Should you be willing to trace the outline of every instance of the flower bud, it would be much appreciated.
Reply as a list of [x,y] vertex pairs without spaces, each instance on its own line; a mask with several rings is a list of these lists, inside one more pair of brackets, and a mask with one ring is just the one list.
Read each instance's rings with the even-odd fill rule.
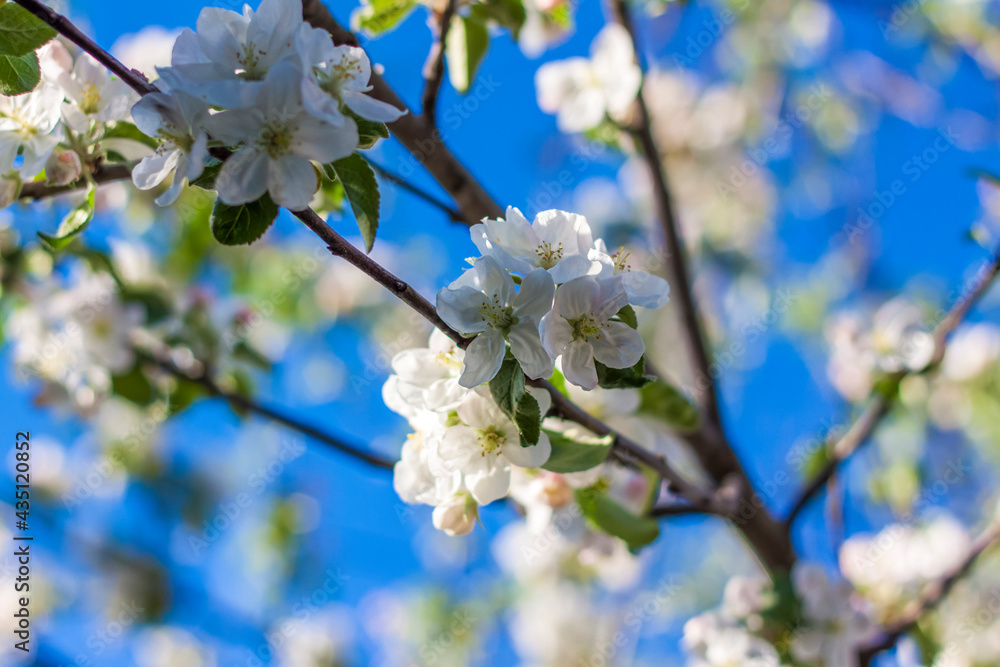
[[78,154],[74,151],[53,151],[46,163],[46,179],[48,184],[58,186],[67,185],[78,180],[82,172],[82,165]]
[[539,502],[557,509],[566,506],[573,498],[573,490],[566,481],[562,474],[543,471],[532,482],[532,490],[535,494]]
[[432,514],[433,525],[450,536],[459,536],[468,534],[472,531],[478,518],[478,505],[468,494],[460,493],[453,496],[449,500],[435,508]]
[[8,176],[0,176],[0,209],[8,207],[16,200],[20,192],[21,184],[20,178],[14,173]]

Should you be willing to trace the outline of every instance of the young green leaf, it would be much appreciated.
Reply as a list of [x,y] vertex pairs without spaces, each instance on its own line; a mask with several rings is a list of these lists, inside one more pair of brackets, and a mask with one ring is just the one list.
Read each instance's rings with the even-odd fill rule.
[[377,35],[391,29],[408,16],[411,11],[417,6],[416,0],[371,0],[367,3],[363,4],[355,20],[356,27],[361,29],[373,35]]
[[636,314],[631,305],[625,305],[616,315],[617,319],[634,329],[637,329],[638,323]]
[[21,56],[4,55],[0,54],[0,95],[15,96],[27,93],[34,89],[40,81],[40,72],[38,59],[34,51]]
[[603,493],[595,492],[588,489],[576,491],[576,499],[585,517],[594,525],[605,533],[623,539],[632,552],[655,541],[659,534],[659,525],[654,519],[633,514]]
[[519,0],[486,0],[480,4],[473,4],[470,8],[470,15],[474,16],[484,23],[492,21],[511,30],[513,39],[517,40],[521,29],[526,19],[526,14],[523,2]]
[[595,359],[595,365],[598,377],[598,384],[603,388],[641,388],[650,382],[651,378],[644,375],[645,365],[645,360],[643,356],[634,366],[622,369],[616,369],[608,367]]
[[552,453],[548,461],[540,467],[551,472],[564,473],[579,472],[595,468],[606,460],[611,450],[613,439],[612,435],[601,438],[589,438],[585,440],[572,439],[562,433],[546,429],[545,432],[548,436],[552,449]]
[[662,420],[676,429],[685,432],[691,432],[697,430],[699,422],[698,412],[683,393],[673,386],[659,380],[640,388],[641,402],[639,411]]
[[487,50],[489,43],[489,35],[486,25],[473,15],[467,17],[457,16],[453,18],[452,24],[447,36],[446,51],[449,78],[453,87],[461,93],[466,92],[474,79],[477,69]]
[[337,161],[330,165],[336,177],[343,185],[344,191],[353,211],[366,246],[366,252],[370,252],[373,246],[378,226],[380,197],[376,180],[372,169],[360,154],[356,153]]
[[148,136],[138,129],[138,127],[131,123],[126,121],[113,121],[105,124],[103,133],[102,140],[113,139],[121,139],[133,141],[154,149],[158,147],[158,143],[156,139]]
[[489,389],[494,400],[504,413],[510,416],[515,414],[517,405],[525,392],[524,375],[517,361],[512,359],[505,359],[498,373],[489,383]]
[[56,35],[56,31],[33,14],[16,3],[10,2],[0,5],[0,55],[11,56],[24,56],[42,46]]
[[540,407],[536,399],[529,393],[525,392],[519,399],[514,420],[519,432],[521,446],[529,446],[537,444],[540,436],[540,430],[541,418]]
[[239,245],[252,243],[261,237],[276,219],[279,208],[271,199],[267,193],[255,202],[234,206],[229,206],[217,200],[211,215],[211,226],[213,234],[217,241],[224,245]]
[[359,139],[358,149],[365,150],[372,148],[380,139],[385,139],[389,138],[389,131],[385,124],[383,123],[362,118],[352,113],[358,129]]
[[88,226],[94,215],[94,191],[92,187],[85,200],[75,208],[64,218],[54,235],[50,235],[40,232],[36,234],[50,247],[55,250],[60,250],[64,248]]

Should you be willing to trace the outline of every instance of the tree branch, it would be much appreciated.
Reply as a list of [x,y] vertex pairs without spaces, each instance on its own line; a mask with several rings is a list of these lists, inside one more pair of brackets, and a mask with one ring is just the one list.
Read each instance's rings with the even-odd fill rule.
[[457,210],[447,203],[437,198],[376,163],[369,160],[367,160],[369,164],[375,172],[383,178],[427,203],[439,209],[448,215],[452,221],[461,223],[463,222],[461,212]]
[[[477,224],[484,218],[499,218],[503,216],[503,210],[486,192],[478,182],[445,145],[439,132],[427,118],[409,113],[394,122],[388,124],[389,129],[404,146],[430,173],[459,206],[462,221],[469,225]],[[320,0],[303,0],[303,18],[315,27],[327,30],[337,44],[359,45],[356,36],[340,26]],[[373,74],[370,82],[373,88],[370,93],[372,97],[401,109],[408,108],[379,74]]]
[[134,348],[139,356],[178,378],[193,382],[201,386],[212,396],[223,399],[235,406],[268,419],[316,440],[341,453],[346,454],[378,468],[391,470],[396,462],[366,451],[353,445],[348,444],[328,433],[262,404],[250,398],[224,390],[205,372],[186,371],[178,366],[170,359],[169,350],[164,347],[155,350],[137,344]]
[[968,573],[982,554],[992,545],[1000,539],[1000,522],[996,522],[975,539],[965,560],[954,570],[940,579],[927,585],[919,597],[906,606],[899,619],[885,631],[885,635],[877,642],[860,650],[859,659],[863,667],[869,665],[877,654],[893,647],[900,638],[915,627],[924,614],[930,612],[940,604],[958,581]]
[[428,124],[432,126],[436,125],[435,117],[437,98],[445,74],[445,63],[446,41],[458,4],[458,0],[448,0],[442,13],[438,17],[438,37],[432,45],[424,75],[426,82],[422,97],[422,115]]
[[[68,185],[56,186],[50,185],[42,181],[25,183],[22,187],[19,199],[25,199],[38,200],[82,189],[89,185],[88,180],[83,177]],[[92,174],[93,181],[99,184],[130,179],[133,165],[129,164],[110,164],[99,166]]]
[[[841,464],[866,442],[893,405],[896,392],[886,393],[873,390],[867,406],[850,428],[831,449],[829,459],[822,469],[804,488],[784,521],[789,531],[794,521],[808,504],[819,492]],[[966,289],[932,331],[933,352],[930,362],[921,372],[931,370],[941,362],[947,349],[947,339],[963,320],[975,304],[989,289],[1000,272],[1000,251],[970,290]],[[904,370],[890,376],[886,379],[894,388],[903,378],[917,371]]]

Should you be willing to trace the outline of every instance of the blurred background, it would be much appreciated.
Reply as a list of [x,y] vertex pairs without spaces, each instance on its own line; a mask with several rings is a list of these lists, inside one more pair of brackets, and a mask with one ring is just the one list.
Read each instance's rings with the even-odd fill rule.
[[[481,512],[483,526],[464,538],[450,538],[432,528],[429,507],[404,505],[393,491],[391,474],[191,390],[171,386],[171,407],[148,397],[149,378],[119,378],[109,396],[89,407],[53,400],[39,381],[20,372],[10,323],[26,303],[6,289],[0,390],[5,438],[31,431],[33,474],[33,627],[39,665],[174,667],[579,664],[571,648],[623,630],[628,641],[587,664],[686,665],[682,629],[689,618],[717,605],[729,577],[758,572],[751,554],[725,522],[700,516],[663,519],[661,540],[638,553],[576,553],[551,565],[557,572],[542,586],[519,538],[523,522],[513,504],[493,503]],[[984,0],[885,2],[765,0],[760,2],[634,2],[639,43],[650,69],[646,94],[694,267],[695,287],[718,363],[724,423],[750,475],[775,513],[787,513],[803,480],[823,462],[823,438],[847,426],[880,373],[900,368],[947,307],[974,283],[1000,241],[1000,191],[988,173],[1000,171],[997,77],[1000,67],[1000,4]],[[190,188],[176,207],[159,210],[148,193],[111,183],[97,190],[98,215],[82,237],[88,247],[112,257],[133,283],[170,293],[186,335],[202,331],[205,352],[226,347],[220,382],[373,452],[395,459],[409,429],[380,399],[394,353],[426,344],[427,327],[352,267],[328,256],[315,238],[284,211],[263,240],[247,248],[214,244],[207,220],[212,200]],[[437,112],[444,140],[498,202],[531,214],[553,207],[583,213],[609,246],[626,245],[646,270],[663,273],[648,179],[632,150],[606,133],[564,134],[537,103],[534,76],[541,63],[586,56],[609,15],[603,3],[528,0],[527,21],[517,40],[498,27],[468,93],[445,84]],[[796,523],[794,539],[802,558],[818,562],[838,579],[838,552],[846,540],[894,524],[972,530],[995,510],[1000,445],[1000,291],[992,290],[958,331],[939,375],[904,380],[897,406],[865,447]],[[459,274],[473,250],[468,230],[419,197],[383,180],[381,226],[372,256],[430,297]],[[60,8],[128,65],[147,72],[167,62],[175,34],[196,22],[202,1],[74,0]],[[35,231],[51,231],[75,201],[65,197],[0,211],[0,249],[33,277],[65,285],[81,279],[80,258],[54,257],[38,245]],[[393,30],[361,40],[391,86],[415,108],[423,86],[421,69],[433,39],[426,6],[417,5]],[[674,304],[639,317],[652,362],[688,384]],[[368,155],[374,162],[445,201],[448,197],[393,138]],[[682,445],[645,415],[618,416],[660,451],[687,462]],[[1000,586],[995,558],[953,597],[955,606]],[[969,659],[961,665],[1000,663],[1000,633],[990,620]],[[13,559],[3,556],[0,618],[14,613]],[[340,201],[328,205],[333,227],[359,244],[356,223]],[[1,664],[32,664],[7,639],[0,646]],[[359,9],[351,1],[328,5],[342,25]],[[13,486],[14,447],[5,450],[4,485]],[[901,650],[880,664],[906,664]]]

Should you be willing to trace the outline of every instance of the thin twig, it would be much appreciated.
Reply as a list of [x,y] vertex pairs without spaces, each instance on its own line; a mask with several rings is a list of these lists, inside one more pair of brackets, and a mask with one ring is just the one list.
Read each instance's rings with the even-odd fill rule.
[[444,9],[438,16],[438,37],[433,44],[428,57],[428,63],[425,73],[426,82],[422,97],[422,114],[427,123],[431,126],[437,125],[435,117],[438,94],[444,77],[445,67],[446,40],[458,5],[458,0],[448,0]]
[[204,372],[185,371],[175,364],[163,350],[153,351],[136,347],[136,354],[174,376],[200,385],[211,395],[225,400],[232,405],[261,416],[314,439],[341,453],[349,455],[373,466],[384,469],[392,469],[395,462],[389,459],[363,450],[319,429],[264,405],[250,398],[227,391],[219,386],[216,381]]
[[437,198],[376,163],[368,160],[369,164],[376,173],[386,180],[394,184],[410,193],[429,204],[441,210],[447,214],[452,221],[462,222],[461,212],[456,209],[445,202]]
[[[645,99],[645,72],[635,103],[638,121],[631,131],[639,143],[652,177],[653,195],[657,213],[664,236],[665,246],[664,253],[671,270],[671,276],[677,288],[671,291],[676,297],[680,307],[683,327],[688,349],[694,358],[695,371],[700,381],[695,383],[696,388],[701,392],[706,414],[713,423],[721,424],[716,389],[702,327],[694,299],[685,249],[682,242],[667,175],[652,133],[652,120]],[[641,68],[643,60],[626,0],[612,0],[615,19],[626,29],[632,40],[637,63]]]
[[[824,486],[841,464],[866,442],[893,405],[895,392],[873,391],[867,406],[850,428],[830,450],[829,459],[822,469],[804,488],[785,519],[786,526],[790,529],[795,519]],[[922,372],[936,367],[942,360],[947,348],[947,340],[950,335],[964,319],[970,310],[989,289],[1000,272],[1000,251],[984,271],[980,271],[974,284],[966,289],[933,330],[931,335],[933,350],[931,360],[924,369],[902,370],[887,378],[889,385],[895,386],[908,375],[918,370]]]
[[[57,186],[49,185],[43,181],[37,182],[30,182],[23,185],[19,198],[24,199],[38,200],[83,189],[89,185],[88,179],[81,178],[74,182],[66,185]],[[95,183],[100,184],[131,179],[132,164],[113,164],[111,165],[101,165],[93,172],[92,177]]]
[[926,586],[921,595],[906,607],[897,621],[886,629],[883,637],[877,642],[859,650],[859,660],[863,667],[869,665],[877,654],[893,647],[900,638],[915,627],[924,614],[936,608],[943,600],[958,581],[968,573],[981,555],[992,545],[1000,539],[1000,521],[988,528],[975,539],[968,554],[962,563],[950,573]]

